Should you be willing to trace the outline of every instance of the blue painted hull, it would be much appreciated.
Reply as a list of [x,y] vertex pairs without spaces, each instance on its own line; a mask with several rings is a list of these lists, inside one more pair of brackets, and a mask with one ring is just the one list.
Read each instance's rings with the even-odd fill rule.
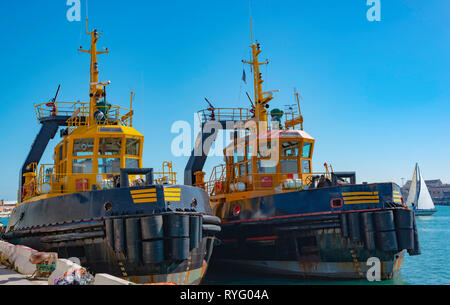
[[[419,241],[412,211],[398,203],[394,196],[401,189],[394,183],[379,184],[340,186],[285,193],[230,202],[216,208],[216,215],[223,213],[222,231],[218,236],[221,242],[215,249],[212,259],[212,269],[225,262],[233,266],[239,266],[236,271],[243,267],[255,269],[259,272],[277,275],[292,274],[304,277],[355,278],[366,278],[368,258],[377,257],[381,264],[381,279],[391,279],[398,275],[406,249],[412,256],[420,253]],[[374,193],[370,200],[360,199],[359,193]],[[233,215],[236,206],[240,207],[239,215]]]
[[[2,237],[13,244],[24,245],[40,251],[57,252],[60,258],[78,257],[91,273],[107,273],[140,283],[150,283],[172,281],[177,284],[199,284],[205,273],[213,249],[215,234],[220,228],[212,217],[207,194],[200,189],[186,186],[174,186],[181,190],[179,201],[169,202],[164,199],[164,186],[148,186],[144,187],[124,188],[84,192],[48,198],[22,204],[13,210],[6,232]],[[157,197],[154,202],[141,203],[139,199],[133,199],[132,192],[147,191],[152,188]],[[193,203],[194,197],[196,201],[195,207]]]

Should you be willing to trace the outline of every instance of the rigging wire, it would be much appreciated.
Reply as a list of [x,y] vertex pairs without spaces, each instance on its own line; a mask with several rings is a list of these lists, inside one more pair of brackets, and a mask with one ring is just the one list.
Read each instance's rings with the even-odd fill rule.
[[86,0],[86,18],[88,18],[88,0]]
[[[82,37],[84,30],[85,24],[84,26],[83,22],[80,22],[81,27],[79,41],[79,45],[81,46],[82,41]],[[88,17],[88,0],[86,0],[85,16],[86,14],[85,19],[86,23],[87,23]]]

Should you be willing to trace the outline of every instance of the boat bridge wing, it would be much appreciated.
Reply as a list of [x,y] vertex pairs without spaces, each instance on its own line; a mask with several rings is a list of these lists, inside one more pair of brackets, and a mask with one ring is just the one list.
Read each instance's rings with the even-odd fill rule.
[[[24,174],[34,170],[29,166],[34,163],[39,164],[40,161],[45,151],[50,140],[54,138],[59,128],[63,126],[68,126],[68,121],[76,111],[75,107],[76,107],[78,103],[51,102],[53,103],[46,103],[35,105],[36,112],[36,116],[41,125],[40,130],[35,139],[32,145],[20,172],[19,190],[21,190],[25,181]],[[19,191],[19,204],[22,200],[22,195]],[[71,107],[67,107],[68,103],[72,105]]]
[[194,185],[196,172],[202,171],[205,164],[212,145],[215,141],[218,133],[222,130],[235,130],[235,137],[237,137],[238,130],[244,129],[245,122],[251,119],[252,115],[250,109],[240,108],[209,108],[198,113],[201,124],[201,130],[198,135],[195,144],[188,162],[185,168],[184,181],[184,185]]

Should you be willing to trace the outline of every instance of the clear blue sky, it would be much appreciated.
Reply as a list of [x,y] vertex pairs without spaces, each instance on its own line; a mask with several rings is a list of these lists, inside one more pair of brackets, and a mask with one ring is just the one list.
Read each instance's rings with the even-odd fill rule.
[[[388,181],[401,182],[401,178],[411,178],[415,162],[419,163],[426,179],[440,178],[450,183],[450,25],[450,0],[382,0],[382,21],[370,23],[366,18],[366,0],[324,0],[318,1],[252,0],[252,11],[256,39],[262,43],[263,57],[272,61],[267,70],[263,68],[265,90],[280,89],[272,106],[277,107],[293,103],[293,88],[297,87],[304,99],[302,105],[306,129],[317,141],[313,166],[316,171],[321,171],[323,162],[330,162],[336,170],[355,170],[359,181],[377,182]],[[100,57],[101,80],[112,80],[109,92],[110,102],[128,106],[130,89],[136,90],[135,127],[146,136],[144,166],[158,168],[165,159],[173,160],[181,180],[187,158],[173,158],[170,151],[171,141],[176,135],[170,133],[171,124],[178,119],[192,122],[194,112],[206,107],[203,98],[207,97],[218,107],[248,107],[245,91],[251,87],[241,87],[242,60],[249,56],[249,3],[243,0],[211,1],[139,1],[98,0],[89,2],[90,27],[105,31],[99,44],[110,49],[111,53]],[[1,49],[0,97],[2,112],[0,123],[2,171],[0,177],[0,198],[15,199],[19,171],[39,127],[34,115],[33,104],[48,101],[54,94],[58,83],[62,84],[61,101],[88,100],[89,57],[76,51],[80,45],[89,48],[89,37],[83,34],[84,23],[66,21],[66,0],[0,1]],[[82,0],[82,18],[85,18],[85,1]],[[51,149],[44,161],[51,161]],[[208,163],[219,162],[218,158]]]

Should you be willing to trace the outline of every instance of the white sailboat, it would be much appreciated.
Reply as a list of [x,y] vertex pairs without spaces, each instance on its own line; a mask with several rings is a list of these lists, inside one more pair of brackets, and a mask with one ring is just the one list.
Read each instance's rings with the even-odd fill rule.
[[432,199],[423,177],[421,174],[418,164],[416,164],[407,200],[406,204],[414,210],[415,214],[421,216],[432,215],[437,211],[435,207]]

